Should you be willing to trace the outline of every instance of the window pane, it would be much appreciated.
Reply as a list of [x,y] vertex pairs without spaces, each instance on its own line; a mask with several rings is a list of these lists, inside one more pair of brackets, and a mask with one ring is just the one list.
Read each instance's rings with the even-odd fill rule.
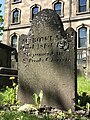
[[55,12],[59,15],[61,15],[61,11],[59,10],[58,10]]
[[78,47],[87,47],[87,28],[83,27],[79,29],[78,32],[78,36],[79,34],[78,39],[79,37],[78,43]]
[[84,6],[80,6],[79,11],[80,12],[85,12],[86,10],[86,5]]
[[86,10],[87,0],[79,0],[79,12],[85,12]]
[[14,2],[17,2],[21,0],[19,0],[14,0]]
[[84,51],[78,52],[77,50],[77,64],[81,65],[85,65],[86,63],[86,51]]
[[13,36],[12,37],[11,42],[11,46],[15,48],[17,48],[17,36],[15,35]]
[[55,10],[61,10],[61,3],[56,3],[55,6]]
[[54,5],[54,10],[55,10],[57,14],[61,15],[61,4],[62,3],[58,2]]
[[77,51],[77,64],[83,64],[82,53],[83,52],[79,52],[79,54]]
[[86,5],[87,0],[80,0],[79,3],[80,1],[80,5]]
[[13,12],[13,23],[14,23],[18,22],[19,12],[20,11],[15,10],[17,11]]
[[33,8],[33,14],[37,14],[38,12],[38,7],[34,7],[36,8]]
[[80,47],[86,47],[86,39],[82,38],[81,40],[80,38]]
[[37,7],[32,8],[32,19],[33,19],[35,15],[39,12],[39,7],[35,6]]
[[79,30],[80,34],[80,38],[86,37],[87,28],[86,30],[86,28],[82,28]]

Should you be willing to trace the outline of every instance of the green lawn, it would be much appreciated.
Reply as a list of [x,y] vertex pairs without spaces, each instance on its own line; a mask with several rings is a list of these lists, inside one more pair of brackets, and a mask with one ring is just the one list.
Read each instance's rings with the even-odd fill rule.
[[83,77],[79,76],[77,78],[77,90],[79,94],[82,94],[84,92],[88,92],[86,93],[90,95],[90,80],[85,78],[86,77],[81,76]]

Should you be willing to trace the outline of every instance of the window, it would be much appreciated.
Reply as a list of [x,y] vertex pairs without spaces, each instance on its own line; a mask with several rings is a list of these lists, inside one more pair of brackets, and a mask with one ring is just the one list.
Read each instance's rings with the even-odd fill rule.
[[78,3],[79,6],[79,10],[78,8],[79,12],[83,12],[87,11],[87,0],[79,0],[79,5]]
[[77,27],[77,48],[83,49],[84,48],[88,48],[90,45],[90,41],[89,43],[90,39],[90,27],[89,26],[84,24],[83,22],[81,25]]
[[39,7],[37,6],[33,8],[32,9],[32,20],[37,13],[38,13],[39,9]]
[[83,64],[82,53],[83,52],[77,52],[77,62],[78,66],[79,64]]
[[87,47],[87,28],[86,27],[82,27],[78,29],[78,48],[85,47]]
[[53,4],[53,8],[56,12],[56,13],[62,17],[64,14],[64,9],[63,11],[64,5],[64,3],[63,2],[58,0],[59,1],[54,1]]
[[54,9],[58,15],[61,15],[61,3],[60,2],[56,2],[58,3],[54,4]]
[[36,5],[31,6],[30,10],[31,12],[31,19],[33,19],[38,12],[39,12],[41,8],[40,5],[34,4]]
[[19,0],[14,0],[14,2],[17,2],[21,0]]
[[12,4],[19,3],[23,0],[12,0]]
[[19,12],[18,10],[17,10],[13,12],[13,23],[17,23],[18,22]]
[[17,49],[17,35],[15,33],[11,38],[11,46]]
[[12,24],[15,24],[20,23],[20,13],[21,13],[19,9],[17,9],[17,8],[13,10],[11,14],[12,20]]
[[18,53],[18,45],[19,35],[16,33],[14,33],[10,35],[9,45],[10,44],[14,49],[15,47]]
[[80,65],[86,65],[86,59],[87,57],[86,50],[80,50],[82,51],[77,51],[77,64]]

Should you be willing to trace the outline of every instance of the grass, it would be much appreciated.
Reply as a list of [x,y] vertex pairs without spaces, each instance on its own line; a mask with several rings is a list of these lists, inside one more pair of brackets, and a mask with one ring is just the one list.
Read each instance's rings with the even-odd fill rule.
[[[3,110],[5,111],[0,110],[0,120],[56,120],[58,119],[54,116],[54,118],[53,118],[49,116],[46,117],[46,116],[42,118],[38,117],[40,116],[36,117],[38,116],[34,114],[35,115],[32,115],[28,112],[20,112],[16,110],[17,111],[11,110]],[[84,92],[85,92],[90,95],[90,80],[85,78],[84,76],[78,76],[77,79],[77,83],[78,81],[77,86],[78,84],[77,89],[79,95],[80,95]],[[67,118],[71,120],[73,118],[77,119],[78,120],[87,120],[88,118],[88,116],[86,115],[81,116],[81,115],[74,113],[76,114],[72,113],[69,115],[68,112],[64,114],[64,119],[63,117],[63,113],[61,114],[60,112],[59,119],[57,120],[62,120],[60,119],[62,118],[64,120],[66,118]],[[4,100],[6,95],[7,100],[6,98],[5,104],[6,102],[8,105],[8,99],[11,100],[9,99],[9,95],[10,97],[9,92],[11,95],[11,89],[7,89],[7,93],[5,94],[4,92]],[[12,91],[12,95],[13,93],[15,91]],[[8,97],[7,99],[7,94],[8,96]],[[2,100],[0,97],[1,101],[2,101]]]
[[37,117],[33,115],[31,115],[28,113],[21,112],[15,111],[0,111],[0,120],[51,120],[51,119],[47,117],[46,119],[46,117],[42,118]]
[[25,112],[11,111],[0,111],[0,120],[90,120],[90,116],[89,118],[87,114],[83,114],[77,113],[77,114],[73,112],[67,112],[63,113],[65,112],[60,112],[60,114],[58,118],[56,115],[52,117],[48,116],[46,118],[46,116],[41,118],[41,117],[38,116],[38,117],[34,115],[30,115],[30,113]]
[[85,78],[84,76],[78,76],[77,79],[77,90],[79,94],[83,94],[81,93],[85,92],[90,95],[90,80]]

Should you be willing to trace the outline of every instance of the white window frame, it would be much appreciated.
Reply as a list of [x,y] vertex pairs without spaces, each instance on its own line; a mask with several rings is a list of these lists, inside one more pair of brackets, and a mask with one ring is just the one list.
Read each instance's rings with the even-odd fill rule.
[[19,36],[17,33],[14,33],[10,35],[10,38],[9,43],[11,47],[12,42],[12,38],[15,34],[17,37],[17,45],[16,49],[18,53],[18,48]]
[[90,12],[90,0],[87,0],[86,7],[86,11],[80,12],[79,11],[79,0],[76,1],[77,5],[77,9],[76,13],[78,14],[82,14]]
[[[90,47],[89,46],[89,26],[84,24],[81,25],[76,28],[77,34],[77,49],[82,49]],[[78,37],[79,35],[78,30],[83,27],[86,27],[87,29],[87,47],[78,47],[78,43],[79,39]]]
[[[11,13],[11,24],[20,24],[21,20],[21,10],[17,8],[16,8],[12,10]],[[13,13],[17,10],[19,13],[18,22],[13,23]]]
[[54,11],[54,5],[59,2],[60,4],[61,2],[61,15],[58,16],[63,17],[64,17],[64,1],[60,0],[56,0],[52,3],[52,7]]
[[41,11],[41,6],[37,4],[35,4],[31,6],[30,9],[30,18],[31,22],[33,19],[32,12],[34,11],[32,11],[34,7],[38,7],[39,9],[38,13],[39,12]]
[[12,0],[12,4],[21,3],[23,1],[21,0],[16,1]]

